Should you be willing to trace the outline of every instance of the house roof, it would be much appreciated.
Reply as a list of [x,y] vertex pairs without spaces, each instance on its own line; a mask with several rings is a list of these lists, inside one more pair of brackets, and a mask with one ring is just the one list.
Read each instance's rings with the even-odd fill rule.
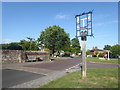
[[107,52],[107,50],[95,49],[91,50],[90,51],[90,52],[99,51]]
[[92,51],[90,52],[99,51],[103,51],[105,50],[98,49],[94,49],[89,51]]

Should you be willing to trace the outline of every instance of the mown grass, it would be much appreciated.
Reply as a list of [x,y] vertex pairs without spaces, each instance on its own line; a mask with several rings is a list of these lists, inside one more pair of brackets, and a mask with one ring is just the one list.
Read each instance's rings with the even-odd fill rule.
[[86,61],[90,62],[94,62],[105,63],[109,63],[118,64],[118,59],[114,59],[106,60],[101,60],[97,57],[88,57],[87,56]]
[[70,57],[49,57],[52,59],[68,59],[72,57]]
[[91,69],[87,69],[87,78],[83,79],[81,77],[81,71],[77,71],[72,73],[68,73],[68,74],[56,80],[52,81],[49,83],[38,88],[36,89],[45,88],[118,88],[118,68],[95,68],[93,69],[92,67]]

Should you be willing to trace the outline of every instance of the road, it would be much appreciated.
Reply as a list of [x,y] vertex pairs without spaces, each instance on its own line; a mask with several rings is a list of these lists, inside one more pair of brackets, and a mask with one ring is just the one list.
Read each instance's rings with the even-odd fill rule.
[[81,58],[71,58],[73,59],[69,58],[71,59],[57,59],[50,63],[39,64],[31,65],[26,65],[23,67],[29,67],[40,68],[52,70],[60,70],[58,71],[63,70],[64,70],[77,64],[81,63],[82,59],[81,61]]
[[38,65],[36,61],[36,64],[32,64],[32,63],[29,65],[24,65],[26,64],[17,65],[16,63],[16,66],[11,64],[11,67],[9,64],[9,68],[5,68],[2,70],[2,74],[3,78],[2,80],[3,88],[7,88],[10,87],[26,82],[28,82],[35,79],[43,77],[46,75],[49,75],[57,72],[60,71],[64,70],[81,62],[81,60],[77,59],[69,59],[59,60],[60,59],[47,63],[39,63]]
[[[5,88],[10,87],[21,84],[20,88],[21,86],[22,88],[22,83],[29,82],[36,79],[37,80],[38,79],[39,81],[36,85],[36,86],[34,85],[33,86],[34,87],[35,87],[38,85],[45,80],[48,80],[46,79],[47,77],[49,82],[52,79],[50,79],[51,77],[49,76],[53,76],[55,77],[54,75],[56,74],[57,76],[57,73],[62,72],[62,71],[71,67],[82,62],[81,58],[72,58],[70,59],[57,59],[51,62],[45,63],[37,63],[37,62],[33,64],[32,63],[28,65],[27,63],[25,64],[17,65],[16,63],[16,67],[12,67],[13,65],[7,69],[8,68],[4,69],[3,70],[3,74],[2,72],[3,78],[3,87]],[[95,63],[87,62],[87,68],[106,68],[117,67],[120,65],[114,64],[105,64]],[[45,78],[41,80],[43,81],[41,81],[39,79],[39,78]],[[31,87],[31,85],[27,86],[28,87],[26,88]],[[35,83],[32,83],[35,84],[37,82],[36,80]],[[26,85],[23,86],[26,87]]]
[[25,82],[27,82],[31,80],[39,78],[44,76],[46,75],[32,73],[30,72],[23,71],[17,70],[7,69],[3,69],[2,74],[3,76],[2,80],[3,78],[2,83],[3,86],[2,87],[4,88],[19,84]]

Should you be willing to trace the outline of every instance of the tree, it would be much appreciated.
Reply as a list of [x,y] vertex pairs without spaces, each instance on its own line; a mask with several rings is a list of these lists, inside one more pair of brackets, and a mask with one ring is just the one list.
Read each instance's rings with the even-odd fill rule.
[[87,50],[86,53],[86,55],[90,55],[90,50]]
[[11,45],[7,47],[7,49],[14,50],[23,50],[22,47],[16,44],[11,44]]
[[2,48],[1,46],[2,49],[7,49],[18,50],[22,50],[22,48],[19,44],[19,42],[10,42],[12,43],[5,44],[1,44]]
[[81,50],[80,44],[78,38],[73,38],[71,41],[71,52],[74,53],[80,53],[81,52],[80,48]]
[[0,49],[7,49],[7,47],[11,44],[0,44],[1,45]]
[[51,50],[51,51],[54,56],[55,51],[59,51],[64,50],[65,51],[69,48],[70,44],[70,41],[69,34],[66,33],[63,28],[62,28],[58,26],[54,25],[55,26],[51,26],[47,28],[43,31],[41,33],[39,39],[38,37],[38,41],[43,48],[47,48]]
[[36,40],[33,38],[27,37],[27,40],[21,40],[20,43],[21,47],[22,45],[23,50],[38,50],[39,48],[39,44],[38,46],[37,40]]
[[33,38],[27,37],[29,45],[29,50],[38,50],[38,45],[37,40],[36,40]]
[[104,50],[110,50],[111,46],[109,45],[105,45],[104,48]]
[[110,50],[113,55],[120,56],[120,45],[118,44],[113,46],[112,46]]

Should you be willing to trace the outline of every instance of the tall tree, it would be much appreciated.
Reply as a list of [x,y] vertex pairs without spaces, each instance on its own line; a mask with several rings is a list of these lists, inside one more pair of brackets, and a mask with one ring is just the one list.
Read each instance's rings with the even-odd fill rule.
[[66,33],[63,28],[62,28],[58,26],[54,25],[55,26],[51,26],[47,28],[43,31],[41,33],[39,38],[38,39],[39,42],[43,47],[48,48],[51,50],[53,55],[54,55],[55,50],[56,51],[67,50],[67,49],[70,45],[70,41],[69,34]]
[[104,50],[110,50],[111,46],[109,45],[105,45],[104,48]]
[[71,41],[71,52],[74,53],[80,53],[81,52],[80,48],[81,50],[80,44],[78,38],[73,38]]
[[39,49],[38,46],[37,40],[36,40],[33,38],[27,37],[27,40],[21,40],[20,43],[21,47],[22,45],[23,50],[38,50]]
[[8,44],[1,44],[2,48],[3,49],[7,49],[18,50],[22,50],[22,48],[19,44],[19,42],[12,42]]
[[0,46],[0,49],[7,49],[7,47],[11,44],[0,44],[1,48]]
[[11,44],[11,45],[7,47],[7,49],[14,50],[23,50],[21,46],[17,44]]
[[113,46],[112,46],[110,50],[111,51],[113,55],[120,56],[120,45],[118,44]]

